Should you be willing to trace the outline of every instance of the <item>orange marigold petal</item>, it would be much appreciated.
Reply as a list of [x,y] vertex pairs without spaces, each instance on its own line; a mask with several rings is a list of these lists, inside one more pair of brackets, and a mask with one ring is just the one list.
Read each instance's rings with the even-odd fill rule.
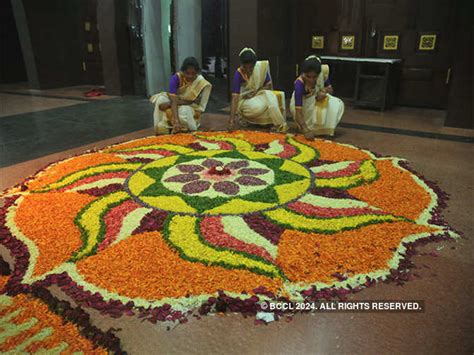
[[318,159],[322,160],[343,161],[356,161],[361,160],[372,159],[372,157],[367,153],[355,147],[347,146],[339,144],[334,142],[322,140],[317,139],[313,141],[309,141],[300,136],[296,136],[295,139],[307,145],[311,146],[317,150],[320,154]]
[[398,222],[366,226],[353,230],[330,235],[318,234],[309,234],[301,232],[288,230],[283,233],[280,239],[277,263],[282,269],[287,277],[294,282],[332,282],[336,278],[332,275],[336,273],[363,274],[386,269],[389,261],[394,255],[394,248],[398,248],[402,239],[409,235],[433,231],[435,230],[428,227],[407,222]]
[[184,146],[193,143],[196,139],[193,135],[185,134],[176,134],[174,135],[170,135],[154,136],[123,143],[117,144],[110,148],[112,151],[127,149],[144,146],[162,144],[175,144]]
[[[379,179],[370,184],[363,185],[350,189],[349,192],[355,197],[376,207],[382,208],[385,212],[415,220],[419,217],[422,212],[429,206],[431,199],[430,194],[421,186],[416,183],[411,173],[400,169],[394,166],[391,160],[380,160],[375,162],[378,171],[380,175]],[[410,193],[402,193],[408,191]]]
[[68,347],[64,351],[68,353],[79,351],[89,354],[107,354],[106,350],[99,347],[94,347],[93,343],[81,335],[79,330],[73,323],[65,323],[63,319],[49,310],[48,306],[40,301],[29,296],[21,294],[11,298],[13,303],[8,307],[8,313],[20,310],[18,315],[9,320],[7,327],[12,327],[33,320],[37,323],[28,329],[26,329],[15,335],[8,338],[0,344],[0,351],[5,351],[14,350],[17,346],[21,346],[33,336],[39,332],[48,329],[52,332],[50,335],[41,340],[33,342],[24,349],[25,352],[33,353],[39,350],[45,350],[52,349],[56,346],[62,343],[67,343]]
[[127,161],[113,154],[101,153],[92,153],[89,154],[78,156],[61,162],[46,169],[27,183],[27,186],[32,190],[36,190],[48,185],[59,180],[65,176],[80,170],[94,166],[105,164],[123,162]]
[[[253,289],[263,286],[274,293],[281,285],[281,281],[258,275],[246,270],[230,270],[216,266],[206,266],[198,262],[194,263],[181,259],[177,252],[169,247],[159,232],[151,232],[133,236],[88,258],[82,260],[77,263],[77,268],[86,281],[105,289],[132,298],[140,297],[149,300],[158,300],[165,297],[183,297],[187,295],[197,295],[213,293],[219,290],[224,290],[239,293],[245,291],[251,294]],[[139,278],[141,282],[135,282]]]
[[51,270],[55,267],[68,260],[82,244],[80,229],[74,223],[74,219],[82,208],[95,199],[95,197],[84,194],[69,192],[64,193],[54,193],[34,194],[26,195],[17,210],[14,220],[16,225],[27,238],[34,242],[39,250],[39,254],[33,275],[40,275]]

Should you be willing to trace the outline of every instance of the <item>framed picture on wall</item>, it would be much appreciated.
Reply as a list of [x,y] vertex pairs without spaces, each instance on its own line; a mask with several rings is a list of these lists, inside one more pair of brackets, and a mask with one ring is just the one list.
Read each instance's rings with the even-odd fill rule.
[[355,33],[341,33],[340,36],[340,44],[339,46],[340,50],[345,51],[351,51],[356,50],[357,46],[356,39],[357,41],[357,37]]
[[383,44],[382,49],[385,51],[398,51],[399,47],[399,35],[397,34],[388,34],[383,36]]
[[439,35],[438,32],[434,31],[427,31],[425,32],[420,32],[419,35],[418,40],[417,51],[422,52],[431,52],[436,50],[438,46],[439,39]]
[[391,31],[380,31],[379,33],[377,44],[377,51],[386,54],[384,55],[396,54],[400,52],[401,48],[401,36],[399,32]]
[[321,34],[317,34],[319,35],[313,35],[312,38],[312,46],[311,44],[312,49],[317,49],[321,50],[324,49],[325,45],[325,36]]

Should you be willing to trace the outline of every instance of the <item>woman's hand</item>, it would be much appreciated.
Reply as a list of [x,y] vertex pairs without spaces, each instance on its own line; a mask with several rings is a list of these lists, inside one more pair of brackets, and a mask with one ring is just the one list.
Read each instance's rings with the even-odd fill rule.
[[307,140],[314,140],[315,136],[313,132],[308,128],[304,119],[303,114],[302,108],[295,108],[295,121],[297,125],[298,130],[302,133]]
[[326,98],[327,94],[325,90],[323,89],[324,90],[320,90],[316,95],[316,100],[318,101],[322,101]]
[[174,134],[182,132],[183,129],[180,123],[178,122],[176,122],[173,126],[172,130],[172,134]]
[[240,96],[241,95],[233,93],[235,94],[232,94],[231,108],[228,125],[228,130],[230,131],[235,130],[235,126],[236,124],[235,119],[238,105]]
[[332,85],[329,85],[325,87],[325,91],[327,94],[331,94],[332,95],[334,91]]
[[235,129],[236,124],[235,123],[235,115],[233,118],[232,115],[229,119],[228,124],[228,131],[234,131]]
[[167,109],[171,108],[171,103],[169,102],[165,103],[163,103],[159,105],[159,109],[162,111],[166,111]]

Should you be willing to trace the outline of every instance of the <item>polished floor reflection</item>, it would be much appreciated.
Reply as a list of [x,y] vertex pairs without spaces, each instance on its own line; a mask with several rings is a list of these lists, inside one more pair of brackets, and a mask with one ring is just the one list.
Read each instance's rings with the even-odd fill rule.
[[[49,95],[47,89],[40,94],[12,93],[0,93],[0,167],[7,166],[105,139],[151,127],[153,107],[145,97],[127,97],[103,99],[85,99],[81,93],[84,87],[75,88],[54,89],[54,98]],[[348,107],[340,127],[377,132],[462,142],[474,142],[472,130],[443,127],[445,111],[407,108],[400,108],[382,113],[377,111],[360,110]],[[226,129],[226,119],[223,115],[227,114],[225,98],[221,97],[209,103],[208,112],[214,113],[203,117],[203,129]],[[57,97],[69,97],[68,99]]]

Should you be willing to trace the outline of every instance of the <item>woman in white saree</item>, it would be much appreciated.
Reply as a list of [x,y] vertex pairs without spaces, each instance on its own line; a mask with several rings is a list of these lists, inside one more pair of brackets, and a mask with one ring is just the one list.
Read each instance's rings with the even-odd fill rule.
[[321,65],[320,59],[315,56],[309,56],[304,61],[302,67],[302,74],[295,80],[295,88],[290,103],[290,110],[299,128],[304,134],[307,139],[312,139],[317,135],[326,135],[333,136],[336,128],[341,119],[344,112],[344,104],[342,100],[336,97],[332,96],[333,90],[328,80],[329,76],[329,65]]
[[176,133],[184,131],[196,131],[199,127],[201,114],[205,111],[209,98],[212,86],[203,76],[199,74],[200,70],[198,61],[193,57],[189,57],[184,60],[180,71],[173,75],[170,80],[170,87],[169,92],[162,92],[151,97],[150,100],[155,105],[154,114],[154,126],[156,134],[161,134]]
[[257,57],[254,51],[250,48],[244,48],[239,55],[241,66],[236,70],[232,86],[232,102],[230,116],[230,129],[234,129],[236,113],[240,116],[240,121],[241,125],[245,126],[249,124],[264,125],[272,124],[275,131],[280,132],[287,132],[285,101],[285,96],[283,91],[273,91],[269,65],[269,61],[257,61]]

